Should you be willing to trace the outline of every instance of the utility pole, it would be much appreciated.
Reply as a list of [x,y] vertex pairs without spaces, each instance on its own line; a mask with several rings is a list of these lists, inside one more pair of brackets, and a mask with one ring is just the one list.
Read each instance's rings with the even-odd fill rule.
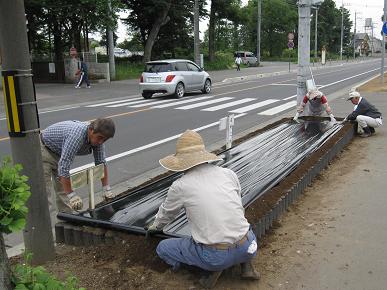
[[[114,80],[116,76],[115,66],[114,51],[114,41],[112,28],[110,23],[107,28],[108,40],[109,60],[109,66],[110,80]],[[112,13],[111,0],[108,0],[108,8],[110,19],[113,20]]]
[[195,63],[200,65],[201,67],[202,65],[200,59],[200,48],[199,29],[199,0],[195,0],[194,7],[194,59]]
[[263,0],[257,0],[258,17],[257,18],[257,62],[259,67],[261,60],[261,20],[262,16],[261,9],[261,1]]
[[317,54],[317,35],[318,31],[317,33],[318,21],[318,8],[320,7],[316,6],[315,9],[315,14],[316,12],[315,19],[315,44],[314,42],[315,46],[315,60],[316,60],[318,55]]
[[301,104],[302,100],[306,93],[306,78],[309,71],[310,59],[310,17],[312,0],[299,0],[298,3],[299,23],[298,36],[298,62],[297,85],[297,104]]
[[343,36],[344,32],[343,30],[344,26],[343,23],[344,5],[342,1],[341,12],[341,33],[340,50],[340,60],[342,60],[343,48]]
[[[385,49],[385,39],[386,35],[382,32],[382,39],[383,37],[382,44],[382,51],[381,68],[381,81],[383,85],[384,83],[384,67]],[[384,7],[383,22],[386,22],[387,20],[387,0],[384,0]]]
[[356,54],[356,25],[357,17],[357,13],[355,10],[355,16],[354,27],[353,42],[353,57],[355,60]]
[[33,83],[26,28],[26,22],[24,4],[24,0],[0,0],[0,50],[2,54],[2,80],[4,84],[3,89],[7,114],[7,121],[13,162],[23,164],[23,174],[29,177],[28,183],[30,187],[31,195],[27,203],[28,210],[26,226],[23,233],[26,250],[33,253],[32,262],[38,264],[54,258],[55,253],[46,189],[44,179],[40,146],[40,132],[37,107]]

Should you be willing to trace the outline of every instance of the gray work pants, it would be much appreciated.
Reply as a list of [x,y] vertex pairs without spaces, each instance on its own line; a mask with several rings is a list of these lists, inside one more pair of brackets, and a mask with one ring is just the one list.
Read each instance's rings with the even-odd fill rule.
[[52,152],[41,142],[41,150],[43,166],[45,182],[46,184],[46,191],[48,195],[48,200],[50,208],[50,211],[58,210],[60,212],[65,212],[72,213],[73,209],[69,206],[68,201],[67,195],[64,191],[61,183],[58,178],[58,164],[60,157]]

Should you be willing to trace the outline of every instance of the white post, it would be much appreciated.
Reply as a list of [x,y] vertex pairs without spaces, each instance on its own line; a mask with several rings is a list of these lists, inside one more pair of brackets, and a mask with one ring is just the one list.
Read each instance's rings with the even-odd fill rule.
[[227,116],[227,122],[226,139],[226,149],[230,149],[232,146],[232,128],[234,124],[234,114]]
[[88,170],[88,176],[89,194],[89,209],[93,210],[95,207],[95,202],[94,185],[94,178],[93,169],[91,168],[89,169]]

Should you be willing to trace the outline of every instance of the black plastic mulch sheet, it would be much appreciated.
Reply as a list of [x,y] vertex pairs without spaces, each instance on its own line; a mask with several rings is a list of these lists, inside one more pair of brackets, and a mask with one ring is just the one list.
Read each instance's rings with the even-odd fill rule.
[[[284,123],[240,144],[221,154],[224,159],[216,164],[233,170],[238,175],[242,189],[242,200],[245,208],[274,186],[296,168],[298,164],[321,146],[343,126],[325,122],[306,122],[301,124],[289,123]],[[94,210],[91,214],[87,212],[83,213],[78,216],[74,215],[74,221],[82,221],[86,223],[99,224],[127,231],[142,232],[143,227],[151,223],[160,205],[164,201],[169,187],[182,173],[178,173],[136,190],[128,195]],[[190,236],[190,230],[183,210],[175,220],[164,228],[164,234],[171,236]],[[66,220],[72,219],[68,214]]]

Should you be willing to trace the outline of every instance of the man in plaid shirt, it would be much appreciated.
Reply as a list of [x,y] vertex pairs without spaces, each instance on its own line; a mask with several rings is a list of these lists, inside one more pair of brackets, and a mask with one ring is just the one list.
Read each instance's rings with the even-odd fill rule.
[[105,157],[105,149],[103,143],[114,136],[115,132],[115,126],[112,120],[108,118],[100,118],[89,123],[77,121],[65,121],[53,124],[45,129],[41,134],[41,147],[43,166],[46,184],[46,189],[49,195],[49,200],[51,207],[53,203],[51,195],[51,178],[53,178],[55,191],[57,195],[56,202],[59,211],[72,213],[75,210],[81,210],[83,206],[82,199],[72,190],[70,179],[70,167],[76,155],[85,155],[93,153],[96,165],[104,163],[104,176],[101,180],[103,186],[104,198],[109,199],[114,197],[108,182],[108,175]]

